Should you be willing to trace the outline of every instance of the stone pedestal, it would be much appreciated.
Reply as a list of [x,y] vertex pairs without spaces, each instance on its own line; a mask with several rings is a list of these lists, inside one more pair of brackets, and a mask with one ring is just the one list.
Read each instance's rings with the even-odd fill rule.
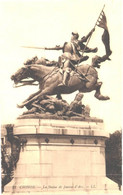
[[4,194],[22,194],[24,195],[30,193],[35,195],[38,194],[83,194],[93,194],[97,192],[97,194],[101,194],[107,193],[111,190],[118,190],[118,185],[111,180],[106,177],[105,156],[105,140],[109,135],[103,129],[103,121],[98,119],[85,121],[71,121],[47,119],[18,119],[14,127],[14,135],[18,136],[21,140],[25,140],[25,142],[22,142],[21,150],[19,160],[16,168],[14,174],[14,178],[9,184],[5,186]]

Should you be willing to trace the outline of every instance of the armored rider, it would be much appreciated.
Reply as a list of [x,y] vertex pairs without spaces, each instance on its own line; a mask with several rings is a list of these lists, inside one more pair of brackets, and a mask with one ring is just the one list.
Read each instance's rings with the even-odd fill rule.
[[84,43],[85,42],[87,42],[89,38],[95,30],[95,28],[93,28],[88,34],[87,36],[83,36],[79,41],[78,37],[79,39],[79,36],[78,32],[72,32],[71,42],[73,49],[73,53],[76,53],[80,58],[81,56],[80,52],[83,52],[84,49],[84,52],[88,53],[91,52],[95,52],[93,53],[97,52],[98,48],[97,50],[97,47],[92,49],[92,48],[87,47]]
[[86,56],[82,56],[80,52],[82,52],[84,49],[84,52],[94,52],[94,53],[98,51],[97,47],[92,49],[93,48],[90,48],[86,46],[85,46],[83,42],[86,42],[90,36],[91,36],[95,29],[94,27],[88,34],[88,35],[81,38],[81,40],[77,39],[79,38],[79,36],[78,32],[72,32],[72,35],[70,43],[72,46],[72,53],[71,53],[65,49],[65,47],[63,48],[63,52],[62,56],[59,57],[59,64],[61,68],[62,68],[64,73],[63,78],[62,84],[59,85],[67,85],[70,75],[71,69],[72,68],[77,64],[81,63],[81,62],[86,60],[90,57]]

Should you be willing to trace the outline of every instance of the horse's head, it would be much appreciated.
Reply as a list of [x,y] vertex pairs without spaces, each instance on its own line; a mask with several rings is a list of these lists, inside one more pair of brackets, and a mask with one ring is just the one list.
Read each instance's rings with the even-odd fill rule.
[[[55,67],[49,67],[41,65],[33,64],[35,65],[27,65],[24,67],[23,67],[16,72],[16,73],[11,76],[11,80],[13,80],[16,86],[17,87],[18,87],[17,84],[19,83],[23,83],[23,85],[30,85],[31,84],[35,82],[35,81],[40,82],[48,75],[50,74],[48,73],[52,73],[52,72],[54,68]],[[31,80],[29,79],[27,78],[31,78]],[[21,86],[22,86],[22,85],[18,85]]]
[[11,76],[11,80],[13,80],[16,85],[22,81],[24,79],[30,77],[30,73],[28,65],[27,67],[23,67],[19,69],[16,73]]

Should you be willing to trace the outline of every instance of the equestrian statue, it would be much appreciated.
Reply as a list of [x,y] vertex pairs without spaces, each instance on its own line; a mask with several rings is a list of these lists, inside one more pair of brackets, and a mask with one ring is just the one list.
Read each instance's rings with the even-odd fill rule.
[[[81,93],[87,93],[95,90],[95,97],[99,100],[109,100],[110,98],[101,94],[100,89],[103,82],[98,82],[98,73],[96,68],[100,68],[100,63],[101,63],[107,60],[110,60],[109,56],[110,56],[112,52],[110,49],[110,39],[108,30],[106,17],[103,10],[102,10],[96,23],[94,27],[88,35],[80,40],[77,40],[79,36],[77,32],[72,32],[72,37],[70,43],[65,43],[63,47],[58,46],[54,49],[58,50],[62,49],[63,53],[59,58],[58,62],[51,62],[46,59],[41,60],[36,57],[31,60],[24,63],[24,67],[20,68],[16,73],[11,76],[11,78],[14,82],[16,87],[19,83],[23,84],[19,86],[31,84],[32,85],[37,81],[39,86],[39,90],[35,93],[29,96],[26,100],[21,103],[18,107],[21,108],[34,102],[38,100],[39,101],[47,95],[51,96],[53,95],[57,95],[57,97],[60,97],[60,94],[69,94],[77,90]],[[103,35],[102,36],[102,40],[104,44],[106,52],[105,56],[99,57],[101,56],[95,56],[92,60],[92,65],[84,64],[80,63],[88,59],[88,56],[83,56],[84,52],[97,52],[97,48],[91,49],[87,45],[94,31],[96,26],[98,26],[104,29]],[[86,45],[83,44],[84,41],[87,41]],[[30,78],[32,80],[24,80]],[[46,49],[52,49],[51,47]]]

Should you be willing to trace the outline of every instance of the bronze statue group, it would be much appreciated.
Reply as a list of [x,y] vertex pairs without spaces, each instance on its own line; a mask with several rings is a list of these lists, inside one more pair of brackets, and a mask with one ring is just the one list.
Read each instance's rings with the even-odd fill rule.
[[[25,106],[29,110],[23,114],[25,115],[35,113],[48,113],[60,115],[73,116],[76,112],[76,116],[80,116],[81,114],[85,115],[86,111],[85,106],[80,103],[83,96],[82,93],[89,92],[96,89],[95,97],[100,100],[107,100],[110,98],[107,96],[103,96],[100,91],[101,86],[103,82],[97,82],[98,78],[98,74],[95,68],[100,68],[100,63],[110,59],[109,57],[112,52],[110,48],[110,38],[107,23],[106,17],[104,11],[102,10],[94,27],[88,34],[80,39],[78,32],[72,32],[71,38],[70,42],[66,42],[61,46],[57,46],[53,48],[43,48],[49,50],[62,50],[62,55],[58,57],[58,61],[51,61],[42,57],[39,60],[37,56],[24,62],[24,67],[10,78],[14,80],[15,84],[19,83],[23,83],[25,85],[30,83],[26,81],[22,80],[29,77],[33,79],[30,84],[33,84],[33,82],[38,81],[39,87],[39,91],[33,94],[28,98],[20,105],[17,106],[21,108]],[[90,39],[95,30],[96,26],[103,28],[104,30],[102,37],[102,41],[105,47],[105,53],[102,57],[98,56],[93,57],[91,65],[84,65],[79,63],[88,60],[89,56],[83,54],[92,52],[95,53],[98,51],[98,48],[90,48],[87,46]],[[77,96],[74,101],[69,106],[66,101],[61,98],[61,94],[69,94],[77,90],[79,91],[78,97],[82,96],[81,97],[79,102],[78,100]],[[57,94],[56,99],[50,96]],[[90,111],[86,114],[89,116]]]

